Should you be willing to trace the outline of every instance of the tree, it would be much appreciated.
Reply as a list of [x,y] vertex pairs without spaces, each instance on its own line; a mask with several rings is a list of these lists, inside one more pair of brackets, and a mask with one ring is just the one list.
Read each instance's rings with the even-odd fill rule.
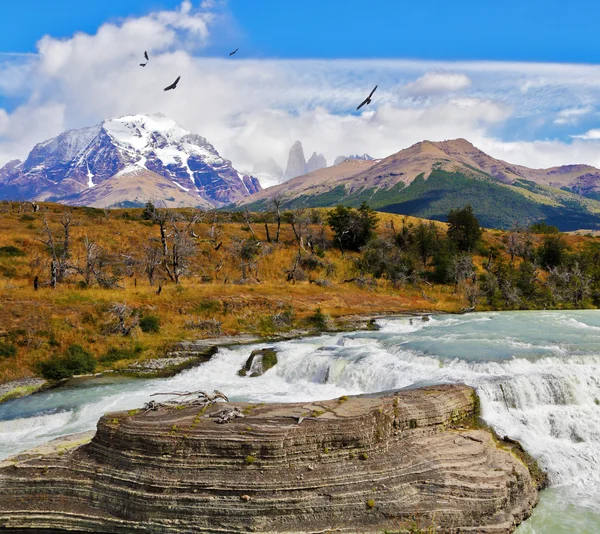
[[463,208],[451,210],[448,216],[448,221],[449,227],[447,233],[448,238],[455,244],[460,251],[465,252],[472,252],[481,239],[482,234],[482,230],[476,217],[470,204]]
[[559,235],[554,235],[553,234],[545,236],[543,243],[538,250],[539,263],[548,270],[555,267],[561,266],[565,260],[567,249],[567,245],[563,238]]
[[429,259],[437,249],[439,245],[438,243],[439,239],[435,223],[431,222],[428,223],[420,222],[415,229],[414,234],[414,242],[423,266],[426,267]]
[[341,205],[337,206],[335,210],[329,214],[328,222],[334,233],[334,238],[342,251],[347,250],[357,251],[364,246],[374,237],[378,222],[378,217],[375,211],[373,210],[365,202],[357,209],[348,208]]

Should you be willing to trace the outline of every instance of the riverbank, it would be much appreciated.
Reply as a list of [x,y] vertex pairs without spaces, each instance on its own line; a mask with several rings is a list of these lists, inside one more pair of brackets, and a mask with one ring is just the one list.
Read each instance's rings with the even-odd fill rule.
[[[136,410],[106,414],[99,423],[97,433],[88,445],[89,434],[69,437],[4,462],[0,468],[0,525],[5,529],[70,529],[100,532],[128,532],[141,529],[155,533],[252,532],[376,532],[417,528],[473,530],[480,532],[509,533],[530,514],[538,499],[536,486],[526,465],[511,452],[512,443],[499,442],[486,428],[476,425],[479,404],[472,388],[456,385],[428,387],[379,396],[341,397],[335,400],[285,404],[221,403],[202,405],[180,405],[180,409]],[[232,415],[220,426],[215,420],[223,410]]]
[[61,387],[112,374],[130,377],[145,378],[167,378],[206,362],[216,353],[219,347],[225,348],[258,343],[272,343],[284,340],[298,339],[323,333],[329,333],[377,329],[376,320],[380,318],[405,316],[425,319],[433,311],[427,310],[400,313],[382,313],[374,315],[352,315],[339,317],[336,321],[329,320],[322,330],[308,329],[297,329],[264,337],[245,334],[231,335],[191,341],[181,341],[165,352],[164,356],[149,357],[142,361],[134,361],[118,369],[108,369],[102,372],[77,376],[56,382],[34,377],[16,380],[0,385],[0,403],[37,393],[49,388]]

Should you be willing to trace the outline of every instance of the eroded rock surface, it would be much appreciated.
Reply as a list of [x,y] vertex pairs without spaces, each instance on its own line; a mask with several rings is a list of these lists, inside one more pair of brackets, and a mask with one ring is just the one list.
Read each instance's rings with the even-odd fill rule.
[[[198,407],[142,412],[119,412],[105,415],[98,424],[98,432],[89,444],[40,457],[22,456],[0,468],[0,529],[11,531],[17,529],[111,533],[139,532],[156,533],[274,533],[359,532],[404,531],[417,521],[422,528],[434,523],[437,532],[472,532],[507,533],[529,515],[537,500],[537,490],[527,467],[502,443],[498,444],[487,430],[470,427],[478,405],[473,390],[465,386],[438,386],[382,396],[345,398],[311,403],[253,405],[242,403],[218,403],[201,412]],[[244,416],[219,426],[210,415],[226,407],[239,409]]]

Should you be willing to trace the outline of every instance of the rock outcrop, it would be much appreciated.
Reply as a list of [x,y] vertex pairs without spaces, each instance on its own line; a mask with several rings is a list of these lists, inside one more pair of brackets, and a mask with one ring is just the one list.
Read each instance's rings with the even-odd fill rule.
[[[472,427],[477,411],[477,398],[471,388],[453,385],[410,390],[384,396],[356,397],[309,403],[253,405],[245,403],[215,404],[204,410],[196,406],[141,412],[108,413],[100,420],[95,438],[88,444],[69,449],[63,444],[58,454],[24,455],[3,463],[0,472],[0,531],[127,533],[235,533],[382,532],[435,525],[437,532],[509,533],[530,514],[539,497],[529,469],[509,449],[511,443],[497,442],[489,431]],[[213,415],[225,406],[245,415],[219,425]]]
[[309,159],[306,164],[306,173],[309,173],[327,167],[327,162],[323,154],[318,154],[314,151],[312,155]]
[[296,141],[292,146],[289,152],[286,170],[284,174],[284,180],[288,180],[305,174],[306,164],[302,143],[300,141]]
[[347,160],[355,160],[368,161],[372,161],[373,159],[369,154],[365,153],[361,155],[356,154],[348,156],[339,156],[335,158],[333,165],[337,165]]

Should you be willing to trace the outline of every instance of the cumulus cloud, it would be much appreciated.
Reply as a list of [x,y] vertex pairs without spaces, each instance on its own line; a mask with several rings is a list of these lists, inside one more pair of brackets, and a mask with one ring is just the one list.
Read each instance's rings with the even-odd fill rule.
[[600,140],[600,129],[591,129],[584,133],[585,134],[573,135],[572,137],[577,139],[590,140]]
[[[490,62],[444,62],[397,60],[266,60],[206,56],[208,48],[222,33],[221,2],[206,0],[201,4],[185,1],[176,9],[102,25],[93,36],[79,32],[66,40],[47,36],[38,42],[38,55],[23,57],[0,56],[0,165],[11,159],[25,157],[33,145],[69,129],[97,123],[106,118],[129,114],[162,112],[190,130],[204,136],[240,170],[251,170],[254,163],[271,157],[284,166],[289,148],[296,139],[302,140],[306,152],[323,152],[330,163],[337,155],[368,152],[375,157],[384,157],[424,139],[437,140],[464,137],[493,155],[515,163],[540,167],[577,162],[599,164],[600,137],[579,133],[586,128],[593,132],[600,94],[600,67],[581,65],[557,65]],[[380,86],[371,105],[358,113],[354,110],[375,83]],[[183,76],[176,91],[161,90],[179,75]],[[146,68],[137,67],[146,49],[152,58]],[[3,97],[12,103],[3,105]]]
[[406,84],[403,89],[408,94],[415,96],[428,96],[452,92],[458,92],[471,86],[471,79],[466,75],[462,73],[448,72],[428,72],[413,82]]

